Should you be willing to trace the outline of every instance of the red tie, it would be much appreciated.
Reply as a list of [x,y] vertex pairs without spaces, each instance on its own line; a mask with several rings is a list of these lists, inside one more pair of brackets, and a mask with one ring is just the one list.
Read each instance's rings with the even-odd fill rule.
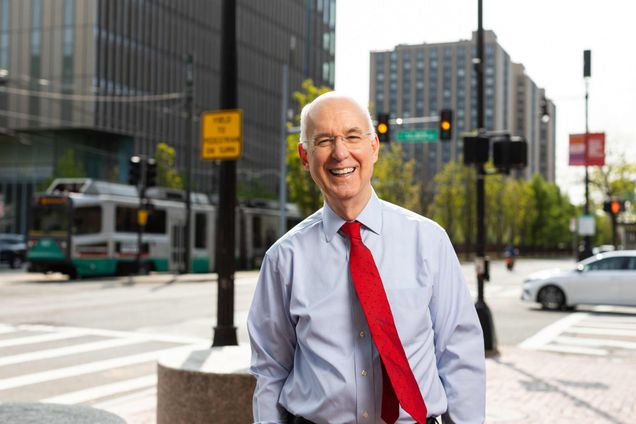
[[399,404],[419,423],[425,424],[427,416],[427,409],[398,335],[392,314],[381,279],[370,250],[362,243],[360,232],[360,222],[346,222],[340,229],[350,238],[350,254],[349,265],[351,276],[374,341],[382,362],[383,380],[382,419],[389,424],[393,424],[399,416]]

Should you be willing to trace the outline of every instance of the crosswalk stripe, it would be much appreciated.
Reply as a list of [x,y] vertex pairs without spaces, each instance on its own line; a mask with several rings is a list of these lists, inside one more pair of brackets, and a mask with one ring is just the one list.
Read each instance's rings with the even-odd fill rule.
[[622,329],[628,330],[632,329],[636,330],[636,323],[632,324],[615,323],[608,321],[601,322],[591,321],[585,321],[580,324],[585,327],[601,328]]
[[94,387],[40,400],[39,402],[65,404],[74,404],[86,402],[129,391],[145,388],[156,385],[157,380],[157,376],[155,374],[142,377]]
[[535,335],[530,337],[519,344],[519,347],[525,349],[536,349],[545,346],[552,340],[559,335],[566,329],[586,318],[590,314],[579,312],[568,315],[560,320],[559,320],[544,328]]
[[4,325],[0,324],[0,334],[5,334],[12,333],[18,331],[12,326]]
[[583,346],[594,346],[599,347],[604,346],[609,347],[613,347],[625,349],[636,349],[636,342],[632,342],[619,340],[578,337],[558,336],[554,341],[558,343],[565,344],[569,344]]
[[636,330],[633,331],[620,329],[602,328],[594,328],[578,326],[573,326],[575,327],[568,328],[563,332],[572,333],[584,334],[599,335],[627,336],[636,337]]
[[182,346],[174,348],[150,351],[142,354],[132,355],[101,361],[36,373],[0,380],[0,390],[5,390],[28,385],[87,374],[125,366],[139,364],[145,362],[152,361],[165,354],[169,354],[181,352],[185,350],[200,349],[207,349],[209,344],[194,346]]
[[65,339],[76,338],[84,335],[76,331],[62,331],[64,332],[46,334],[31,336],[15,338],[14,339],[0,340],[0,348],[45,342]]
[[171,336],[167,335],[138,333],[110,330],[89,328],[71,327],[56,327],[44,325],[22,325],[18,328],[22,330],[35,331],[60,331],[77,332],[83,335],[91,335],[109,337],[118,337],[131,338],[143,341],[155,341],[177,343],[192,344],[209,343],[210,341],[206,339]]
[[572,353],[592,355],[599,356],[604,356],[609,353],[607,350],[601,349],[588,348],[563,345],[545,345],[538,348],[540,350],[557,352],[564,353]]
[[75,345],[54,349],[50,349],[4,357],[0,357],[0,367],[19,363],[59,357],[69,355],[83,353],[128,345],[141,342],[135,339],[111,339],[95,342]]

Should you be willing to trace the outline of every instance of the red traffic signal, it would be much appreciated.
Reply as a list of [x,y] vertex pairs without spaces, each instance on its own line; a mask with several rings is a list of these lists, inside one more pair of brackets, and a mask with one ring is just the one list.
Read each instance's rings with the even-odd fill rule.
[[605,201],[604,204],[604,208],[603,206],[604,211],[609,213],[612,215],[616,215],[625,210],[625,206],[624,201],[620,200],[613,200],[611,201]]

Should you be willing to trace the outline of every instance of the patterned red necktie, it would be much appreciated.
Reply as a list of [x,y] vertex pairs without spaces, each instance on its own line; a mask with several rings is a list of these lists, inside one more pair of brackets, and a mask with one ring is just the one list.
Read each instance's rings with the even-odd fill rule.
[[360,232],[360,222],[346,222],[340,229],[350,238],[350,253],[349,266],[353,282],[368,324],[373,340],[380,355],[382,363],[383,380],[382,419],[389,424],[393,424],[399,416],[398,400],[403,409],[407,412],[419,423],[426,423],[427,409],[398,335],[392,314],[381,279],[370,250],[362,243]]

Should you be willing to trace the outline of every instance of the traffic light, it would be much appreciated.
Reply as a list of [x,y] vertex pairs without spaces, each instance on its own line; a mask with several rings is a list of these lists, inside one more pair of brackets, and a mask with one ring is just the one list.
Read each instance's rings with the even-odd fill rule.
[[129,173],[128,184],[135,186],[139,185],[141,175],[142,159],[140,156],[135,155],[130,158],[129,165]]
[[606,212],[610,213],[612,215],[617,215],[625,210],[625,206],[624,201],[620,200],[614,200],[610,201],[605,201],[604,204],[603,210]]
[[527,153],[528,147],[526,139],[522,137],[505,135],[503,136],[496,137],[492,139],[493,161],[494,166],[501,172],[508,174],[511,169],[524,169],[527,165]]
[[389,123],[390,115],[387,113],[377,113],[376,118],[377,123],[376,126],[376,133],[378,137],[380,142],[390,142],[391,139],[390,134],[390,127]]
[[157,185],[157,164],[155,159],[149,158],[146,163],[146,187],[153,187]]
[[463,161],[464,165],[480,165],[488,162],[490,150],[490,141],[489,137],[485,135],[479,136],[467,136],[463,137]]
[[452,138],[452,127],[453,111],[450,109],[444,109],[440,111],[439,130],[439,137],[441,141],[450,141]]

